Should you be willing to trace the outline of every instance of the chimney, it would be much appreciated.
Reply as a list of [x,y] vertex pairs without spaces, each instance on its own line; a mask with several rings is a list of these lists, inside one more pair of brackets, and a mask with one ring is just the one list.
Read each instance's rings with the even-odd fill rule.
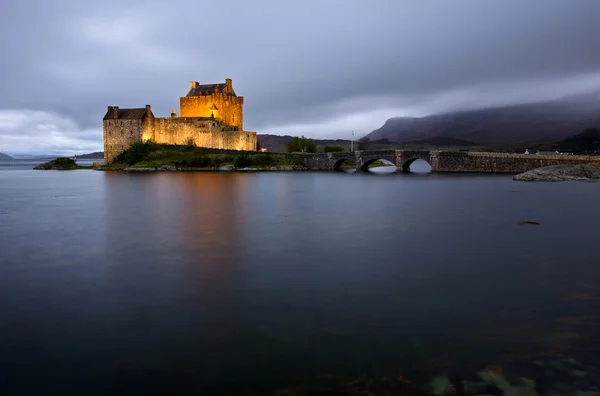
[[145,107],[147,112],[150,112],[151,110],[151,105],[146,104]]
[[191,83],[190,81],[190,89],[192,89],[198,87],[199,83],[197,82],[192,81]]
[[118,106],[114,106],[113,109],[113,115],[114,119],[118,119],[119,113],[119,108]]
[[108,110],[106,111],[111,112],[113,110],[113,106],[108,106]]
[[225,80],[228,91],[231,91],[232,89],[232,80],[230,78],[226,78]]
[[176,110],[172,110],[171,114],[171,118],[175,118],[177,117]]

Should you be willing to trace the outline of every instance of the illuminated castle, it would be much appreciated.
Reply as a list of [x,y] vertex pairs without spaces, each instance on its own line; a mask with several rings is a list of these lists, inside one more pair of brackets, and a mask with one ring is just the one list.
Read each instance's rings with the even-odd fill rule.
[[103,119],[104,159],[105,163],[109,163],[134,142],[152,140],[157,143],[184,145],[192,144],[201,147],[223,149],[255,151],[257,143],[256,132],[243,131],[243,109],[244,97],[235,95],[230,78],[223,83],[201,85],[197,82],[191,82],[187,95],[180,98],[180,116],[173,110],[169,118],[155,118],[150,107],[121,109],[117,106],[109,106],[106,114]]

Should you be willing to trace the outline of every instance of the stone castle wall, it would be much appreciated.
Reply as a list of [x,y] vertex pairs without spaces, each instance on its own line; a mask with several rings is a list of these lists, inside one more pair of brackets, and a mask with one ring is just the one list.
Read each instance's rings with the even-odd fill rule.
[[196,82],[191,82],[188,96],[180,97],[180,117],[173,111],[171,118],[155,118],[149,105],[143,108],[120,109],[116,106],[109,106],[103,122],[105,162],[109,163],[134,142],[152,140],[160,144],[187,145],[191,144],[205,148],[235,150],[256,151],[257,143],[256,132],[243,131],[243,111],[244,97],[235,95],[231,79],[226,79],[224,84],[216,84],[200,85]]
[[223,131],[216,121],[208,121],[196,118],[155,118],[151,121],[152,127],[148,128],[147,133],[142,139],[146,140],[151,137],[155,142],[163,144],[185,145],[191,143],[199,147],[219,149],[242,150],[255,151],[257,141],[256,132],[240,131]]
[[[236,97],[220,93],[214,93],[214,94],[203,96],[180,97],[180,117],[210,117],[214,112],[214,117],[219,119],[223,124],[238,127],[239,130],[243,130],[243,97]],[[217,107],[216,111],[210,109],[213,104]]]
[[134,142],[142,140],[143,130],[143,124],[142,120],[123,120],[116,119],[112,120],[104,120],[103,123],[104,160],[107,163],[111,162],[115,157],[130,146]]
[[184,145],[192,144],[199,147],[217,149],[255,151],[257,146],[257,132],[224,130],[217,121],[194,118],[161,118],[147,117],[143,120],[104,120],[104,142],[105,162],[110,163],[117,156],[135,142],[151,140],[161,144]]

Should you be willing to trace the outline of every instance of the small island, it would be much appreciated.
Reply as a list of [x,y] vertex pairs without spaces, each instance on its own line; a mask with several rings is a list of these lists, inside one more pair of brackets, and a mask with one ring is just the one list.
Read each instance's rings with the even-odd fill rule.
[[594,179],[600,179],[600,164],[583,164],[579,165],[560,165],[541,167],[516,175],[512,180],[521,181],[584,181]]
[[39,170],[65,170],[86,169],[91,169],[91,167],[77,165],[75,160],[70,158],[62,157],[61,158],[57,158],[48,162],[37,165],[32,169]]

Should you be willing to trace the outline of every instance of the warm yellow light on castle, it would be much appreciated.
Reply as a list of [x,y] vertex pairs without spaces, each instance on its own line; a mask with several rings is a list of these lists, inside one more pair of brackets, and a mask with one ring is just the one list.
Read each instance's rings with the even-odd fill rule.
[[103,121],[104,153],[105,163],[109,163],[119,154],[134,142],[152,140],[158,143],[184,145],[193,144],[199,147],[256,151],[256,132],[243,131],[243,111],[244,97],[236,95],[232,85],[232,79],[226,78],[225,83],[209,84],[200,84],[196,82],[190,82],[190,88],[186,96],[180,98],[180,117],[173,109],[169,118],[154,118],[150,105],[140,108],[121,109],[117,106],[109,106]]

